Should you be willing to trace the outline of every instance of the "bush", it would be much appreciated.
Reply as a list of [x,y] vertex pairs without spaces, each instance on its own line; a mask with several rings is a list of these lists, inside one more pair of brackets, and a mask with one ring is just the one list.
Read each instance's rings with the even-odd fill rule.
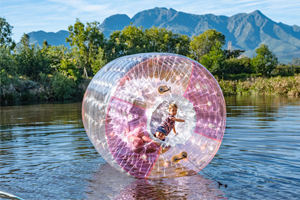
[[252,72],[250,62],[251,59],[246,57],[244,58],[239,58],[241,59],[233,58],[232,58],[225,60],[225,66],[224,73],[227,74],[243,74],[247,73],[248,74]]
[[75,82],[71,79],[65,75],[61,73],[57,72],[52,78],[52,83],[51,83],[54,94],[57,99],[67,99],[72,98],[76,91],[75,86]]
[[1,86],[10,84],[10,82],[11,82],[8,74],[5,69],[1,69],[3,70],[0,70],[0,80]]
[[50,65],[50,60],[45,52],[45,51],[38,46],[33,45],[29,46],[29,36],[25,34],[24,35],[21,39],[20,43],[17,48],[14,55],[17,71],[18,74],[24,75],[31,78],[31,80],[35,81],[39,79],[39,74],[40,72],[45,73],[50,73],[51,70]]
[[77,60],[71,59],[62,59],[59,68],[59,72],[66,75],[66,76],[70,76],[75,82],[77,84],[82,81],[82,76],[83,70],[79,68],[78,67],[76,61]]
[[272,76],[292,76],[298,73],[299,73],[299,66],[288,64],[286,64],[288,65],[284,64],[281,63],[277,65],[275,69],[273,69],[272,74]]
[[20,101],[24,102],[29,101],[35,101],[40,99],[41,86],[39,83],[29,80],[25,78],[14,76],[16,77],[9,77],[9,76],[3,69],[0,74],[0,78],[3,84],[1,84],[0,91],[1,89],[0,94],[1,102],[4,104],[12,103]]
[[295,75],[297,76],[287,77],[283,77],[261,78],[262,77],[254,78],[247,78],[247,80],[243,81],[221,80],[220,79],[219,84],[222,90],[225,95],[238,94],[276,94],[292,96],[300,96],[300,75]]
[[51,85],[51,80],[49,76],[50,75],[45,74],[41,72],[39,74],[40,79],[39,77],[39,80],[40,84],[44,86],[45,87],[50,87]]
[[0,105],[5,104],[6,104],[9,102],[13,102],[17,101],[20,95],[16,90],[14,85],[16,81],[14,77],[12,79],[6,71],[7,70],[3,69],[0,72]]
[[251,76],[250,74],[242,73],[240,74],[225,74],[223,77],[224,79],[229,80],[245,80]]
[[270,76],[273,69],[275,69],[278,63],[278,59],[277,56],[270,51],[267,45],[263,44],[261,44],[255,51],[257,55],[252,58],[250,63],[253,68],[254,71],[256,71],[256,73],[261,73],[265,76]]
[[12,75],[16,75],[16,68],[13,55],[11,55],[11,52],[9,47],[4,45],[2,47],[0,44],[0,73],[3,69],[4,70],[9,74]]
[[236,81],[230,81],[220,80],[219,83],[220,86],[224,95],[229,95],[236,94]]

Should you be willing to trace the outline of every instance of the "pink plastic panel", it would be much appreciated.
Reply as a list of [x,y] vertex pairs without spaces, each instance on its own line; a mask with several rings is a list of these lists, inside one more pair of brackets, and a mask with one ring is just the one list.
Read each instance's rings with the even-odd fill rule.
[[193,105],[196,112],[197,118],[197,123],[196,127],[195,132],[202,135],[217,141],[222,141],[225,129],[225,122],[224,118],[226,118],[225,113],[224,100],[219,86],[212,75],[208,73],[206,69],[199,64],[195,63],[188,87],[185,92],[184,97],[188,99]]
[[[147,120],[145,114],[145,109],[114,97],[112,97],[109,105],[107,118],[106,119],[106,133],[108,145],[112,155],[117,163],[121,166],[123,170],[132,175],[139,178],[144,178],[148,176],[152,169],[158,157],[159,147],[155,143],[137,144],[135,147],[135,142],[140,142],[141,140],[135,136],[143,131],[144,136],[147,136],[146,125]],[[139,141],[135,141],[136,138]]]

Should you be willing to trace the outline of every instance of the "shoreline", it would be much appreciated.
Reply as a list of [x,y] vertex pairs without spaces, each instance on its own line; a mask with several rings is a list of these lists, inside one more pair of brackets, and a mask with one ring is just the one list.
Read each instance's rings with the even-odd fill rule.
[[[279,95],[299,97],[300,95],[300,74],[292,76],[284,77],[279,76],[267,78],[260,77],[256,78],[248,78],[245,80],[225,80],[221,79],[217,80],[219,85],[222,90],[224,96],[237,95],[255,95],[259,94],[274,95]],[[15,82],[8,85],[1,86],[0,97],[0,106],[25,105],[49,103],[53,103],[80,102],[83,98],[84,93],[90,81],[90,79],[82,81],[84,82],[77,88],[76,94],[73,97],[64,99],[55,98],[51,87],[44,87],[41,83],[35,82],[28,80],[29,83],[32,83],[26,88],[24,86],[22,90],[18,89],[18,84],[22,84],[27,85],[23,82],[19,83]]]
[[283,77],[279,76],[267,78],[263,77],[253,78],[248,78],[245,80],[219,80],[218,82],[223,92],[224,96],[229,95],[255,95],[259,94],[282,95],[300,97],[300,74],[291,76]]

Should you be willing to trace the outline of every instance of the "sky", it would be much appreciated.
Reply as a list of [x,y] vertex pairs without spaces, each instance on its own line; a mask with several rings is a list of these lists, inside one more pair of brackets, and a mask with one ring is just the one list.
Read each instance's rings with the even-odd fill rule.
[[203,0],[146,0],[142,1],[134,0],[111,0],[107,1],[99,0],[0,0],[0,17],[4,17],[9,24],[14,27],[12,37],[17,43],[24,33],[42,30],[48,32],[56,32],[60,30],[67,30],[68,26],[74,24],[78,17],[82,23],[97,21],[102,23],[105,18],[115,14],[125,14],[132,18],[138,12],[158,7],[172,8],[178,11],[199,15],[208,14],[231,16],[240,13],[250,13],[256,10],[260,10],[266,16],[276,22],[281,22],[288,25],[296,25],[300,26],[300,0],[238,0],[209,0],[211,1]]

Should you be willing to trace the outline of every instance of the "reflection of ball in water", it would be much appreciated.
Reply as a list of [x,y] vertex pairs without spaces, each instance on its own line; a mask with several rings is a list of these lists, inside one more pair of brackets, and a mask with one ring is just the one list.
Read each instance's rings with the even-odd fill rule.
[[[118,170],[139,178],[150,178],[183,176],[192,171],[196,172],[205,167],[215,155],[221,143],[224,134],[226,118],[225,102],[219,86],[213,76],[200,64],[186,57],[174,54],[154,53],[148,53],[121,57],[107,64],[94,76],[87,89],[83,99],[82,113],[84,126],[91,141],[97,150],[106,161]],[[172,131],[164,145],[169,147],[169,150],[163,150],[153,141],[157,140],[153,135],[157,127],[168,114],[168,106],[171,102],[177,104],[178,108],[176,117],[185,119],[185,123],[175,122],[175,129],[179,133],[176,137]],[[170,161],[172,157],[181,153],[183,151],[187,152],[190,158],[197,164],[197,168],[185,159],[181,160],[175,164]],[[160,93],[159,86],[165,86]]]

